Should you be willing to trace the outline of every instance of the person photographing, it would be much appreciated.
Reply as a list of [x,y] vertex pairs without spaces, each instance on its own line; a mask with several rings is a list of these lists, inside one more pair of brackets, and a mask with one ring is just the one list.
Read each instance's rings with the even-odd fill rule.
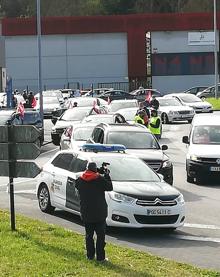
[[[75,186],[79,193],[80,199],[80,208],[82,221],[83,221],[85,226],[86,240],[86,244],[87,258],[91,260],[96,256],[97,261],[105,261],[105,232],[106,226],[107,208],[107,204],[105,198],[105,191],[113,191],[112,182],[110,176],[110,172],[107,167],[108,163],[103,163],[99,170],[95,162],[89,162],[87,168],[87,169],[76,181],[76,186]],[[94,233],[96,233],[96,247],[94,240]]]

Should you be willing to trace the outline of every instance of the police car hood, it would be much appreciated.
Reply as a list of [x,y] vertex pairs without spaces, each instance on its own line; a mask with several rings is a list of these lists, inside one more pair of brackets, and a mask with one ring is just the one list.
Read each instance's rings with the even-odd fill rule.
[[197,144],[199,145],[191,144],[188,149],[188,154],[186,155],[190,156],[194,155],[200,157],[215,158],[220,159],[220,145],[216,145],[202,144]]
[[119,193],[127,195],[136,198],[141,197],[143,200],[144,196],[156,196],[158,196],[156,197],[163,196],[174,196],[173,198],[179,197],[180,193],[177,189],[176,189],[165,182],[159,182],[161,181],[155,182],[134,182],[136,181],[129,182],[125,182],[113,181],[113,191]]
[[167,160],[167,157],[163,152],[161,149],[126,149],[126,153],[131,154],[132,154],[143,160],[164,160],[166,158]]

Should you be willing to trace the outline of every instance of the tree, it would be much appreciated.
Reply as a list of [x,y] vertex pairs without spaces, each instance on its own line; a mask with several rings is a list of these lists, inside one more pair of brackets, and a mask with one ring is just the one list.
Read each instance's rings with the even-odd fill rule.
[[100,3],[103,8],[105,14],[125,14],[134,13],[135,11],[135,4],[136,0],[128,0],[130,1],[124,0],[100,0]]

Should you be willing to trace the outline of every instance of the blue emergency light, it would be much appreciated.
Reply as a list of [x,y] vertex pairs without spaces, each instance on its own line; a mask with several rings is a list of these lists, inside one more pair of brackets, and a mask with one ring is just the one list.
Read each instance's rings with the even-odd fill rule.
[[97,143],[95,144],[86,144],[82,145],[81,149],[85,151],[100,152],[125,152],[126,148],[124,145],[118,144],[101,144]]

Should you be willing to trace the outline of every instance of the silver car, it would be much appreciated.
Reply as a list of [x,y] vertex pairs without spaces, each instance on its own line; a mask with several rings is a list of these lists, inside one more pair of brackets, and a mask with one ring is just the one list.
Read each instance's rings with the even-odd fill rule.
[[188,121],[190,124],[195,114],[195,112],[193,108],[182,104],[176,99],[172,97],[168,98],[161,97],[156,99],[159,101],[159,109],[162,121],[165,124],[175,121]]

